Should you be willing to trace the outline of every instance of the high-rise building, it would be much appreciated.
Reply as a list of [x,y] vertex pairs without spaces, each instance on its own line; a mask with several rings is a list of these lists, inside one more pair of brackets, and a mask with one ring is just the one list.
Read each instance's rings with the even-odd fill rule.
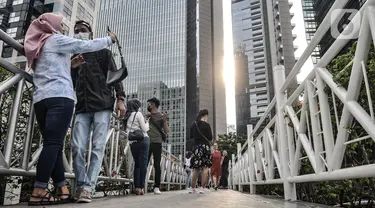
[[248,88],[248,59],[244,49],[240,47],[235,50],[234,54],[235,76],[235,95],[236,117],[236,131],[238,136],[242,136],[247,135],[247,124],[251,122],[250,111],[250,98]]
[[[226,133],[225,91],[222,73],[223,49],[223,42],[222,6],[221,1],[206,0],[202,1],[180,0],[168,1],[162,0],[144,1],[122,0],[124,1],[102,0],[98,14],[96,34],[100,37],[106,33],[108,25],[118,36],[129,72],[129,76],[124,82],[126,94],[139,98],[144,105],[149,98],[154,96],[161,100],[161,111],[167,111],[169,115],[169,141],[172,145],[172,153],[176,155],[183,154],[185,147],[185,140],[189,135],[189,127],[195,119],[200,109],[209,109],[209,122],[213,128],[214,134]],[[112,47],[116,62],[120,63],[116,47]]]
[[[309,0],[308,3],[311,4],[310,1],[313,2],[313,10],[315,15],[314,17],[316,24],[316,28],[320,26],[329,11],[336,0],[332,0],[328,1],[324,0]],[[323,37],[319,44],[320,56],[323,56],[327,51],[336,39],[331,35],[331,31],[329,30]],[[367,1],[365,0],[349,0],[345,7],[347,9],[360,9],[362,5]],[[344,26],[348,24],[349,23],[348,16],[344,15],[342,19],[339,22],[337,26],[340,32],[342,32],[344,28]],[[345,53],[348,51],[348,47],[352,45],[356,40],[351,40],[346,47],[344,47],[340,54]],[[308,0],[304,0],[302,1],[306,1]]]
[[[294,52],[296,49],[293,44],[294,37],[292,31],[294,26],[291,22],[292,15],[290,12],[291,3],[286,0],[272,0],[268,1],[258,0],[232,0],[232,18],[234,49],[243,48],[247,59],[247,72],[246,77],[249,81],[242,91],[247,93],[249,97],[249,102],[250,113],[249,117],[242,116],[244,120],[240,123],[256,125],[260,118],[264,113],[268,105],[274,96],[273,77],[272,67],[279,64],[285,65],[287,76],[294,65],[295,61]],[[295,84],[291,86],[291,91],[298,86],[295,80]],[[238,102],[243,102],[243,98],[235,101]],[[242,128],[237,128],[239,134]],[[241,105],[237,102],[236,106]]]
[[[24,37],[31,22],[43,13],[50,12],[59,13],[64,16],[63,21],[65,29],[69,35],[73,35],[73,29],[74,23],[78,20],[85,20],[91,23],[94,29],[96,23],[95,19],[98,8],[98,4],[100,0],[61,0],[57,1],[51,0],[0,0],[0,23],[0,28],[23,45]],[[24,69],[26,65],[26,58],[5,44],[0,41],[0,45],[1,57],[7,59],[12,63],[19,63],[20,67]]]
[[[302,0],[302,6],[304,18],[305,25],[306,39],[308,44],[310,43],[317,30],[317,23],[315,19],[314,0]],[[320,49],[318,45],[314,50],[311,56],[313,64],[317,64],[320,59]]]

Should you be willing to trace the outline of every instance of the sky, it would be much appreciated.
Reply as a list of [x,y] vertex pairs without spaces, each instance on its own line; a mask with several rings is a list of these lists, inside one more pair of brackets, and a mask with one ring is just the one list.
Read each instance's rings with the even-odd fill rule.
[[[224,76],[226,87],[226,98],[227,120],[227,125],[235,125],[236,121],[234,87],[234,72],[233,49],[232,27],[231,10],[231,0],[222,0],[223,2],[224,29]],[[295,42],[294,40],[294,45],[297,45],[299,47],[295,53],[296,58],[300,57],[307,45],[305,33],[304,23],[301,2],[301,0],[289,0],[294,3],[290,12],[295,14],[291,22],[297,24],[292,33],[297,35]],[[303,80],[313,68],[313,64],[310,58],[302,69],[300,74],[296,77],[299,82]]]

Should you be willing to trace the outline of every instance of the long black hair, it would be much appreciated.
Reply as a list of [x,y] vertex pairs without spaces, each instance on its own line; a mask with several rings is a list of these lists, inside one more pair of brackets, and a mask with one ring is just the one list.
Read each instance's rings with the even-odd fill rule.
[[197,121],[196,119],[197,122],[201,120],[201,118],[207,115],[209,115],[209,113],[207,109],[202,109],[204,110],[200,110],[197,117]]
[[126,127],[127,122],[130,117],[131,113],[136,112],[138,112],[140,107],[141,107],[141,102],[137,99],[130,99],[132,100],[128,100],[126,104],[127,109],[124,120],[124,124]]
[[192,157],[192,152],[188,151],[186,153],[186,158],[189,159]]

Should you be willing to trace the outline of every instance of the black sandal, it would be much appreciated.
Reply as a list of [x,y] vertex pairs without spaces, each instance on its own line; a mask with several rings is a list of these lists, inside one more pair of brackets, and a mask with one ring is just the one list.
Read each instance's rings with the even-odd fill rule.
[[[60,204],[62,204],[74,202],[74,199],[71,194],[62,194],[60,189],[55,189],[54,192],[57,199],[57,203]],[[62,197],[66,197],[67,198],[62,198]]]
[[[58,200],[57,198],[57,203],[59,204],[63,204],[70,203],[74,202],[74,200],[71,194],[57,194]],[[60,197],[64,197],[67,196],[67,198],[62,198]]]
[[[53,205],[57,204],[56,198],[55,198],[48,192],[46,192],[44,196],[37,196],[31,195],[29,202],[28,201],[28,206],[38,206],[49,205]],[[30,202],[31,198],[40,199],[42,199],[39,201],[31,201]],[[50,200],[53,199],[53,201]],[[46,199],[47,201],[44,200]]]

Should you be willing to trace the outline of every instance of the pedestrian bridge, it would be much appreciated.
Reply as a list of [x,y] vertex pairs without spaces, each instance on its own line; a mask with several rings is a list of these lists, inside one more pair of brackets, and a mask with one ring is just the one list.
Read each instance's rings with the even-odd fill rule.
[[[243,144],[238,144],[238,152],[231,157],[228,181],[232,190],[221,190],[202,195],[196,194],[188,194],[184,191],[172,191],[184,189],[185,179],[181,155],[175,156],[171,154],[171,146],[163,150],[162,169],[162,181],[165,192],[160,196],[150,194],[140,197],[121,196],[100,198],[88,205],[72,204],[71,207],[155,207],[278,207],[312,207],[317,206],[294,202],[298,200],[318,201],[324,197],[332,197],[333,204],[344,203],[362,203],[366,199],[369,206],[373,203],[375,168],[374,162],[375,118],[373,106],[375,95],[373,91],[375,59],[372,45],[375,38],[375,0],[368,0],[354,18],[359,29],[359,36],[357,46],[353,53],[338,61],[333,61],[338,54],[350,41],[345,35],[340,35],[303,82],[295,89],[291,89],[292,82],[325,34],[330,31],[331,19],[340,18],[330,14],[335,10],[344,8],[348,0],[340,0],[335,2],[310,43],[287,77],[283,65],[276,65],[273,70],[275,94],[265,113],[255,127],[248,126],[248,140]],[[0,85],[1,104],[2,132],[7,132],[1,137],[0,150],[0,178],[6,186],[1,191],[8,202],[16,203],[28,200],[24,194],[30,187],[30,176],[35,176],[35,166],[42,147],[38,130],[35,126],[35,119],[31,100],[32,80],[30,74],[0,57],[0,66],[4,68],[8,74],[3,75]],[[122,138],[124,134],[121,129],[119,120],[114,113],[108,140],[108,144],[98,187],[98,192],[108,195],[128,195],[132,184],[132,160],[127,142]],[[74,177],[72,169],[72,160],[69,148],[69,136],[67,136],[64,154],[64,162],[67,178],[74,189]],[[256,194],[266,185],[280,185],[279,193],[282,199],[266,198]],[[23,55],[23,46],[0,30],[0,39]],[[149,165],[147,177],[149,188],[153,182],[152,160]],[[320,192],[322,186],[330,187],[330,192]],[[252,195],[240,193],[247,191]],[[302,98],[301,102],[295,102]]]
[[[308,207],[313,208],[323,208],[329,206],[322,206],[301,202],[289,202],[282,200],[273,198],[249,195],[230,190],[221,190],[219,191],[213,191],[210,193],[205,195],[195,194],[190,194],[186,191],[165,192],[161,195],[150,194],[140,197],[131,197],[123,196],[102,198],[94,199],[91,204],[76,204],[48,206],[49,207],[64,207],[68,208],[72,207],[89,208],[95,207],[116,208],[134,208],[138,207],[147,208],[158,208],[162,207],[167,208],[190,208],[194,207],[217,208],[278,208],[304,208]],[[28,205],[18,205],[19,208],[26,207]]]

